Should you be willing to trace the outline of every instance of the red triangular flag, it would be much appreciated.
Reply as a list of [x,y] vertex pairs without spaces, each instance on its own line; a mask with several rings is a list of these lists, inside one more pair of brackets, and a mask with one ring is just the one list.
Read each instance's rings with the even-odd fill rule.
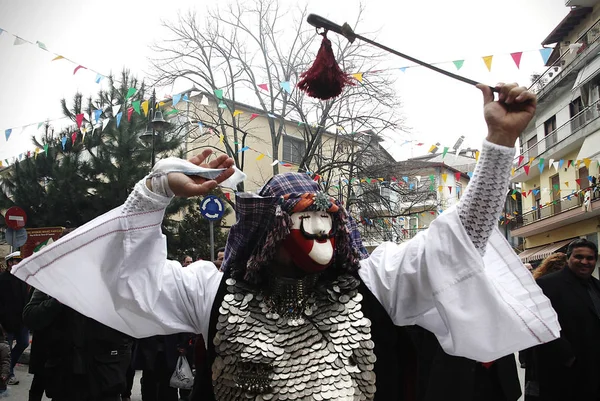
[[78,65],[74,70],[73,75],[75,75],[79,69],[87,69],[87,68],[81,65]]
[[522,55],[522,52],[514,52],[516,53],[511,53],[511,55],[518,69],[519,67],[520,69],[520,63]]
[[82,124],[84,116],[85,115],[81,113],[76,115],[76,121],[78,128],[80,128]]
[[522,196],[527,197],[527,193],[528,192],[524,191],[522,192]]
[[73,132],[75,133],[72,133],[71,140],[72,138],[72,144],[74,145],[77,138],[77,132]]
[[527,176],[529,173],[530,167],[529,165],[525,165],[524,168],[524,169],[526,173]]
[[250,120],[253,120],[255,118],[259,116],[260,115],[256,113],[252,113],[250,117]]
[[229,200],[231,200],[231,194],[229,192],[225,192],[225,197]]
[[527,194],[528,195],[532,193],[532,190],[530,189]]
[[577,183],[579,187],[581,183],[581,179],[577,178],[579,179],[574,180],[577,182]]
[[258,87],[266,91],[268,91],[268,85],[266,84],[258,84]]
[[522,155],[520,155],[518,161],[518,166],[520,166],[524,159],[524,156]]
[[132,114],[134,110],[133,107],[129,107],[127,110],[127,118],[129,122],[131,119]]
[[460,181],[461,176],[461,172],[456,172],[455,175],[455,179],[456,181]]
[[450,195],[452,191],[452,186],[448,186],[449,190]]
[[567,168],[570,167],[571,163],[572,165],[572,160],[568,160],[568,163]]
[[315,181],[317,181],[321,178],[320,175],[316,174],[314,178],[312,179]]

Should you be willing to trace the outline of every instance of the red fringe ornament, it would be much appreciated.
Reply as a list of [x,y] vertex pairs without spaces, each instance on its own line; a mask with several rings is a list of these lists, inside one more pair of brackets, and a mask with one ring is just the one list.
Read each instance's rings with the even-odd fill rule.
[[340,69],[335,59],[330,40],[326,37],[327,31],[323,33],[323,39],[315,60],[312,66],[305,72],[300,75],[302,79],[296,86],[309,96],[323,100],[327,100],[340,95],[345,85],[355,85],[350,77]]

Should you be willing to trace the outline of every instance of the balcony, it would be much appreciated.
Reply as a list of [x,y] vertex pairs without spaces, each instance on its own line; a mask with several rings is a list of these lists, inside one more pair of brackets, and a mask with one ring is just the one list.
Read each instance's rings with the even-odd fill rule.
[[583,206],[584,198],[584,193],[569,195],[518,216],[512,220],[509,226],[510,227],[512,236],[524,237],[540,233],[588,219],[600,215],[600,186],[586,188],[590,195],[590,200],[589,207],[585,211]]
[[564,124],[559,127],[544,138],[522,152],[517,158],[517,163],[520,156],[524,156],[521,164],[516,168],[514,177],[512,179],[513,182],[524,182],[536,176],[539,172],[539,168],[535,165],[530,166],[530,170],[529,174],[526,173],[524,167],[529,164],[530,158],[536,158],[540,157],[546,160],[552,158],[556,159],[574,150],[581,146],[585,138],[600,128],[600,99],[577,114]]

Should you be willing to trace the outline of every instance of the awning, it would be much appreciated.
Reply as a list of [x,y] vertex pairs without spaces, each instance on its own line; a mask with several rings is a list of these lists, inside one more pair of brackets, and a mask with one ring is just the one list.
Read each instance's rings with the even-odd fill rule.
[[596,57],[587,65],[580,70],[573,86],[572,91],[587,83],[595,77],[597,76],[600,69],[600,57]]
[[555,252],[561,248],[569,244],[575,238],[571,238],[571,239],[560,241],[554,243],[532,248],[527,249],[518,255],[523,262],[530,262],[543,259]]
[[597,131],[592,134],[586,137],[581,147],[576,160],[593,159],[597,159],[600,154],[600,131]]

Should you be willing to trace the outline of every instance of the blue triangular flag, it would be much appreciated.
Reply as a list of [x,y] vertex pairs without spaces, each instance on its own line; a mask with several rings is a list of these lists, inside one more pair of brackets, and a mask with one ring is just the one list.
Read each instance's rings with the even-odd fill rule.
[[121,120],[122,116],[122,112],[119,112],[116,117],[116,122],[117,128],[119,127]]
[[409,177],[407,176],[403,176],[402,179],[407,183],[408,183]]
[[290,82],[288,81],[282,81],[284,82],[280,82],[280,84],[281,88],[289,94],[290,92],[291,94],[291,89]]
[[562,167],[564,163],[564,159],[560,159],[559,162],[559,168],[563,168]]
[[403,72],[405,72],[407,68],[408,67],[402,67],[399,69]]
[[248,146],[245,146],[239,150],[238,153],[240,153],[250,149]]
[[182,99],[182,101],[189,102],[188,94],[187,93],[185,94],[184,95]]
[[541,174],[542,173],[544,169],[545,164],[544,162],[543,164],[543,159],[539,159],[542,161],[541,163],[538,163],[538,167]]
[[409,186],[409,188],[411,191],[414,187],[414,183],[410,183]]
[[553,50],[553,48],[543,48],[539,50],[542,57],[544,64],[546,64]]
[[203,129],[203,125],[202,122],[198,121],[198,125],[200,129]]
[[95,83],[100,83],[101,81],[104,77],[104,76],[98,73],[97,74],[95,79]]
[[539,189],[535,189],[533,191],[535,197],[540,191]]
[[64,137],[62,137],[61,141],[63,149],[64,151],[65,149],[65,145],[66,147],[67,139],[65,135]]
[[100,109],[96,109],[98,110],[94,110],[94,117],[97,124],[102,113],[102,110]]
[[7,129],[6,128],[5,133],[6,140],[7,142],[12,132],[12,129]]
[[469,177],[470,178],[474,177],[473,176],[473,172],[468,172],[467,174]]
[[172,105],[174,106],[181,100],[182,94],[177,94],[172,97]]

